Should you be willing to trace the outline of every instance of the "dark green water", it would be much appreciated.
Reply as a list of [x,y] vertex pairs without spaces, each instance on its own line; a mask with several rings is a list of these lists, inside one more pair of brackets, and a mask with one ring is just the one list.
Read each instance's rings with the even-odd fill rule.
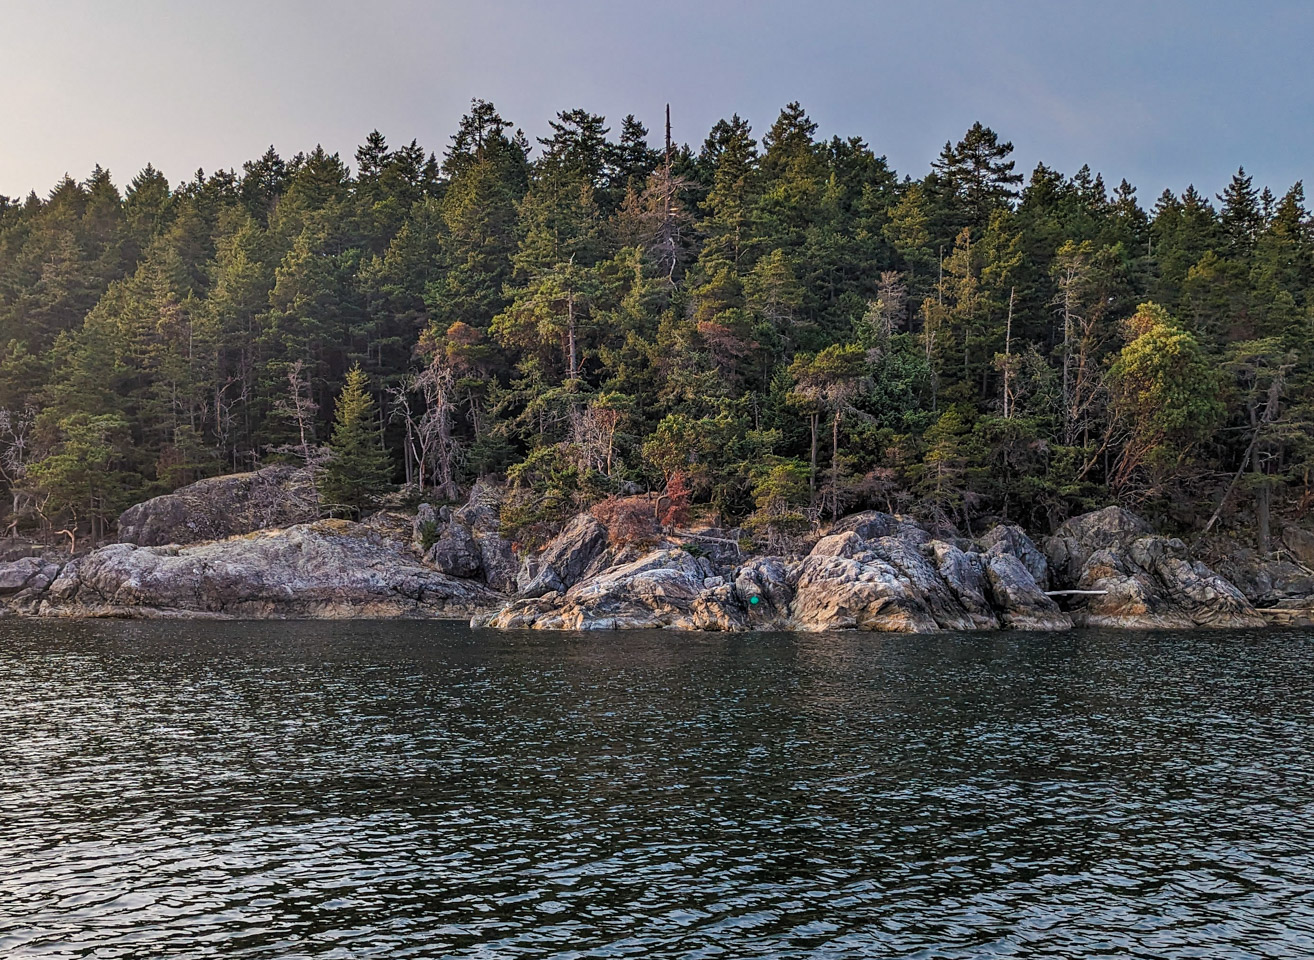
[[1307,633],[899,636],[506,635],[441,624],[350,623],[176,624],[19,622],[0,621],[0,957],[1156,957],[1314,957],[1314,637]]

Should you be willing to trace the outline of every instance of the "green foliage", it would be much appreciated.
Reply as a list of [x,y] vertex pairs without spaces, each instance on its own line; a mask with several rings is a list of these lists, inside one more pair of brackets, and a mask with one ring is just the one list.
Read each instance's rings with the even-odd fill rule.
[[[637,483],[661,489],[678,473],[698,503],[777,542],[859,503],[915,510],[970,527],[976,518],[1004,516],[1042,526],[1110,498],[1150,506],[1215,502],[1243,466],[1228,510],[1297,511],[1314,499],[1314,229],[1299,183],[1277,197],[1239,170],[1216,198],[1191,186],[1144,209],[1125,180],[1111,191],[1093,170],[1016,172],[1010,143],[979,122],[948,143],[929,173],[901,177],[859,137],[822,139],[802,105],[788,103],[760,137],[738,115],[716,123],[697,151],[676,143],[668,159],[638,120],[563,110],[535,148],[490,102],[475,100],[441,156],[371,131],[348,163],[320,147],[285,158],[272,147],[234,173],[199,174],[177,187],[149,166],[120,190],[102,167],[20,203],[0,203],[0,447],[5,479],[19,503],[44,503],[48,523],[97,528],[124,502],[211,474],[255,468],[303,432],[286,414],[289,367],[303,370],[307,437],[334,435],[325,496],[356,513],[391,483],[394,459],[409,482],[436,457],[455,485],[493,474],[512,480],[505,520],[531,542],[572,512]],[[3,426],[39,422],[28,434]]]
[[558,446],[537,448],[507,472],[510,489],[500,511],[500,523],[505,536],[530,548],[534,548],[549,539],[562,522],[601,497],[601,491],[590,484],[589,480]]
[[429,520],[422,523],[419,529],[421,548],[422,553],[427,553],[432,546],[439,540],[439,528],[437,522]]
[[769,458],[753,468],[752,495],[756,509],[745,523],[745,527],[769,549],[788,549],[796,539],[808,530],[809,522],[804,509],[809,499],[808,468],[802,462],[792,459]]
[[1206,356],[1195,337],[1185,330],[1159,305],[1147,301],[1126,324],[1131,338],[1110,368],[1109,379],[1114,418],[1128,433],[1110,482],[1116,491],[1140,483],[1157,490],[1188,464],[1188,459],[1199,445],[1211,436],[1224,413],[1217,368]]
[[392,472],[389,456],[379,443],[376,407],[368,389],[368,377],[358,365],[349,371],[336,405],[334,428],[330,445],[330,457],[324,468],[320,488],[322,496],[330,508],[344,508],[356,515],[390,485]]
[[47,455],[29,464],[26,469],[27,479],[42,498],[40,509],[44,517],[67,515],[75,525],[80,521],[89,522],[93,536],[103,533],[107,522],[126,506],[132,475],[122,469],[128,445],[128,423],[120,417],[112,415],[93,416],[79,413],[63,419],[54,425],[55,439]]

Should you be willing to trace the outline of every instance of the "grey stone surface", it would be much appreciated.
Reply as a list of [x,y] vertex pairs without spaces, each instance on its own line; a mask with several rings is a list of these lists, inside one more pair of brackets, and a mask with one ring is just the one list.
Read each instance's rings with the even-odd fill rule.
[[205,479],[131,507],[120,516],[118,523],[118,541],[142,546],[184,545],[253,532],[257,530],[311,521],[318,517],[318,502],[307,472],[293,467],[277,465],[254,472]]

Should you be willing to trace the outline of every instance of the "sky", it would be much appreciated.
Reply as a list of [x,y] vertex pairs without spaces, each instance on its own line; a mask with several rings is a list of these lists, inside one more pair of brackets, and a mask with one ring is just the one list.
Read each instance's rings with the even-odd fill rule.
[[1239,165],[1280,194],[1295,180],[1314,181],[1314,4],[1306,0],[1045,2],[794,0],[481,0],[467,3],[411,0],[226,0],[215,2],[0,0],[0,195],[46,194],[64,172],[83,180],[98,162],[122,185],[149,161],[177,184],[199,169],[237,168],[272,144],[286,157],[321,143],[350,162],[358,145],[377,127],[393,146],[415,140],[440,154],[473,97],[488,99],[531,137],[544,135],[555,112],[579,106],[606,116],[617,134],[622,116],[632,112],[659,137],[664,105],[670,102],[675,140],[698,146],[716,120],[738,112],[761,134],[789,100],[800,100],[824,136],[861,136],[901,174],[923,175],[942,147],[979,119],[1014,144],[1018,169],[1028,173],[1039,160],[1070,175],[1085,162],[1112,186],[1126,177],[1148,207],[1164,188],[1219,193]]

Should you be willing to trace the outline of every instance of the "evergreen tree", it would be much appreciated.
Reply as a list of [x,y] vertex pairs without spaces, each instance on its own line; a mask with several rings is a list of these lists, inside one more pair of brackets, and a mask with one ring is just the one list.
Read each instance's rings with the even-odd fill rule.
[[1253,186],[1253,181],[1241,167],[1232,178],[1223,194],[1218,197],[1222,204],[1219,223],[1226,250],[1231,257],[1243,258],[1250,253],[1262,227],[1264,219],[1259,204],[1259,193]]
[[[816,140],[816,127],[797,103],[786,105],[759,143],[739,116],[716,123],[695,155],[685,144],[654,151],[642,123],[627,115],[614,142],[602,117],[579,109],[558,114],[538,150],[487,101],[474,100],[440,160],[415,141],[394,147],[373,130],[348,166],[321,147],[284,159],[272,148],[233,171],[198,172],[176,186],[149,164],[121,190],[103,167],[0,206],[0,455],[21,443],[21,469],[4,459],[0,479],[16,504],[45,504],[49,524],[97,534],[119,505],[207,474],[250,469],[295,439],[281,410],[291,369],[302,370],[306,437],[329,432],[334,387],[353,368],[399,415],[356,418],[377,471],[349,494],[356,511],[389,480],[384,451],[403,451],[408,479],[436,479],[446,492],[487,472],[506,473],[519,485],[508,514],[531,539],[551,534],[551,524],[632,482],[680,481],[702,509],[782,538],[799,523],[858,505],[925,511],[967,526],[986,513],[1053,525],[1072,512],[1117,499],[1191,523],[1190,503],[1224,503],[1215,523],[1293,524],[1314,496],[1314,229],[1300,183],[1275,194],[1239,170],[1213,204],[1202,190],[1165,191],[1148,215],[1125,180],[1110,192],[1097,172],[1036,166],[1020,193],[1009,144],[977,123],[920,178],[900,177],[857,136]],[[414,428],[435,408],[441,443],[416,450]],[[102,490],[76,462],[84,456],[112,474]],[[7,425],[30,425],[20,442]]]
[[335,406],[333,431],[329,447],[331,455],[324,468],[320,488],[324,500],[333,508],[344,508],[354,515],[372,503],[390,483],[392,470],[388,454],[380,445],[376,409],[368,388],[368,379],[361,367],[357,366],[349,370]]
[[1014,172],[1015,162],[1006,158],[1013,152],[1012,142],[1000,142],[997,133],[977,121],[957,144],[947,142],[933,168],[945,181],[949,189],[965,206],[967,224],[979,230],[985,227],[992,212],[1009,204],[1016,196],[1015,186],[1021,183],[1022,176]]

